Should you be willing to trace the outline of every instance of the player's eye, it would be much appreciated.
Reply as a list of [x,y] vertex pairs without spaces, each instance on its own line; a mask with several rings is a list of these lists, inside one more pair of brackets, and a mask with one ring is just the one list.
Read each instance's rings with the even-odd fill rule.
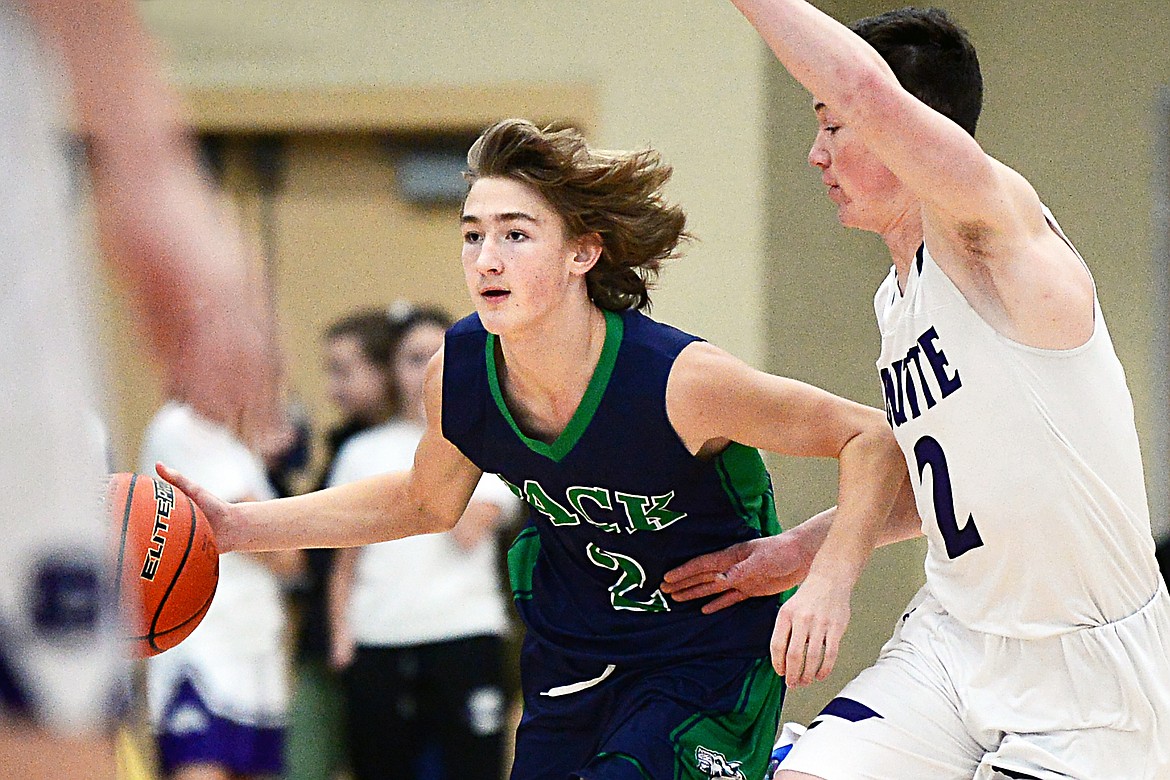
[[482,239],[482,235],[476,231],[464,231],[463,238],[465,243],[478,243]]
[[512,241],[519,241],[527,238],[526,234],[521,231],[517,230],[511,230],[506,233],[507,240]]

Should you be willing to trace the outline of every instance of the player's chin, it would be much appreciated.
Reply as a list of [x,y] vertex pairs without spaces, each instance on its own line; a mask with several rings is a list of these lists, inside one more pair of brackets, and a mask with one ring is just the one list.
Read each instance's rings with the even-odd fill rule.
[[497,302],[486,300],[481,296],[475,300],[477,313],[484,328],[490,333],[497,336],[502,336],[515,329],[517,324],[514,312],[503,309]]

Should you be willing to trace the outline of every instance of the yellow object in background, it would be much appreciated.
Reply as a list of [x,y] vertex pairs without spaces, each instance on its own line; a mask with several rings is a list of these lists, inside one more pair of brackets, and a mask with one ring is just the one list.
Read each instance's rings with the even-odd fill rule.
[[153,770],[148,747],[144,748],[143,736],[134,732],[131,728],[123,726],[118,731],[116,743],[116,780],[157,780],[157,775]]

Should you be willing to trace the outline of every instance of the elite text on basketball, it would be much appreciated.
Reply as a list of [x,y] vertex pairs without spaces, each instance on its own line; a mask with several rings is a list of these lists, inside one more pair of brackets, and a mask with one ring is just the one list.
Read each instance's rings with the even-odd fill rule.
[[156,514],[150,542],[140,575],[142,579],[152,581],[158,569],[165,545],[168,528],[167,522],[174,507],[174,490],[170,484],[156,480],[155,485]]

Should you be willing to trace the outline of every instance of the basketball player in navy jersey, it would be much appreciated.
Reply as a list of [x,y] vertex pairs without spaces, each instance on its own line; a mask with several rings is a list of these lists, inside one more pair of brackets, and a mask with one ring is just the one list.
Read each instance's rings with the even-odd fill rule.
[[[792,75],[812,93],[819,129],[808,160],[820,173],[843,225],[878,233],[890,251],[894,267],[874,298],[882,340],[878,368],[888,420],[904,453],[928,546],[925,585],[877,661],[829,704],[779,767],[781,780],[1055,778],[1170,778],[1170,602],[1155,561],[1132,402],[1085,264],[1025,178],[985,153],[973,137],[983,98],[978,59],[965,33],[941,10],[905,9],[862,20],[848,29],[802,0],[734,0]],[[709,610],[792,585],[825,528],[840,531],[830,512],[785,540],[751,545],[699,560],[671,574],[666,589],[681,599],[724,591]],[[891,535],[910,533],[919,522],[913,511],[896,512]],[[855,514],[862,524],[887,521]]]
[[[6,777],[113,778],[113,733],[123,664],[112,600],[109,530],[99,486],[108,471],[107,454],[96,419],[104,404],[93,342],[96,328],[94,274],[86,257],[84,193],[91,194],[97,241],[127,294],[129,308],[146,339],[139,358],[158,358],[171,392],[230,425],[247,418],[265,425],[276,404],[269,394],[274,376],[260,290],[249,281],[249,263],[237,236],[223,224],[217,198],[200,173],[196,151],[131,0],[0,0],[0,337],[0,383],[5,404],[0,416],[0,737],[0,773]],[[83,136],[90,166],[83,173],[72,131]]]
[[[778,532],[770,481],[756,446],[787,454],[839,458],[841,475],[838,515],[850,519],[859,514],[887,515],[907,477],[881,413],[792,380],[761,373],[717,348],[639,313],[649,302],[647,283],[684,237],[685,215],[660,195],[670,171],[653,152],[602,152],[590,149],[575,130],[543,131],[525,121],[507,120],[487,129],[468,153],[470,186],[462,211],[464,273],[477,313],[454,325],[427,373],[427,425],[411,469],[312,494],[245,506],[226,504],[162,465],[159,472],[186,490],[208,512],[222,549],[269,549],[296,546],[348,546],[452,528],[484,471],[499,474],[528,505],[529,521],[508,554],[514,599],[528,630],[521,659],[525,712],[518,731],[513,779],[760,777],[776,727],[783,688],[768,659],[769,642],[833,653],[848,614],[848,600],[834,604],[831,619],[813,624],[805,615],[823,612],[816,588],[789,599],[777,618],[778,598],[747,599],[717,616],[669,599],[657,586],[666,571],[697,554]],[[856,569],[841,569],[838,549],[872,548],[873,541],[850,535],[833,541],[813,565],[828,578],[855,578]]]

